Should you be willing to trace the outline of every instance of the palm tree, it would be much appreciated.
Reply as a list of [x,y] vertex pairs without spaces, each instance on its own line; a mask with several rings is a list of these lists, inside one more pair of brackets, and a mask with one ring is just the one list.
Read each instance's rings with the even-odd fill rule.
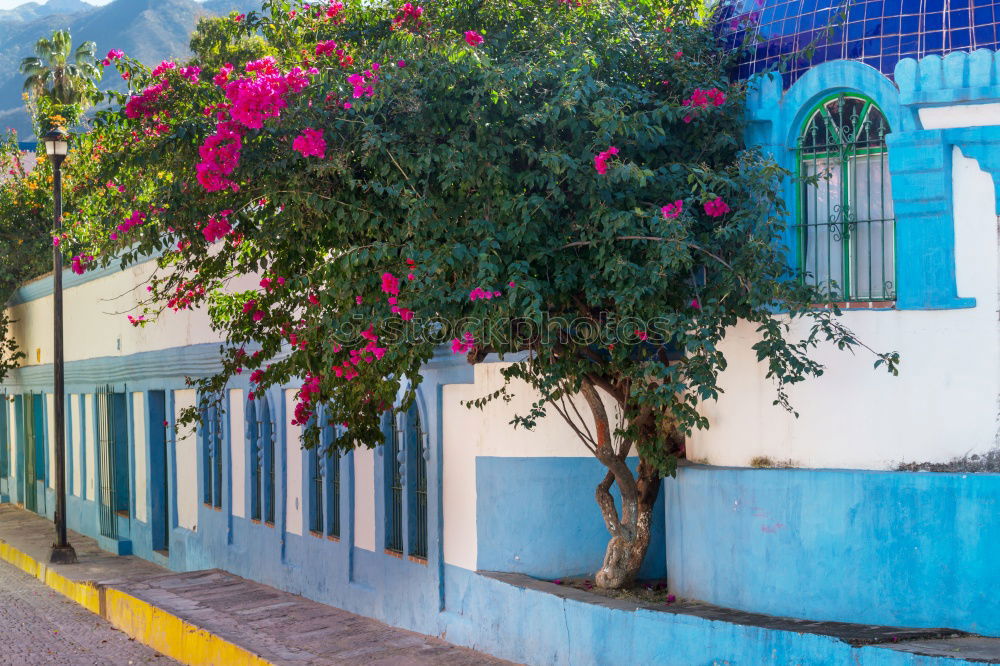
[[85,42],[72,52],[72,40],[68,30],[56,30],[51,39],[41,38],[35,44],[36,56],[24,58],[20,65],[20,72],[27,76],[24,85],[25,92],[38,96],[44,96],[58,104],[75,104],[86,106],[92,104],[97,91],[95,83],[101,79],[102,71],[96,64],[96,44],[92,41]]

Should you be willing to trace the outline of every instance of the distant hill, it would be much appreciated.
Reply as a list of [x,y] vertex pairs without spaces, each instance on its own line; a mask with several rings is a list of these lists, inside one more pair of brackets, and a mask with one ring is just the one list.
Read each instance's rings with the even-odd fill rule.
[[35,2],[28,2],[10,10],[0,10],[0,25],[7,23],[26,23],[44,17],[57,14],[69,15],[92,9],[93,6],[81,0],[50,0],[42,4]]
[[[243,12],[260,7],[260,0],[209,0],[205,2],[190,0],[117,0],[101,7],[92,6],[81,0],[49,0],[44,4],[31,2],[11,10],[0,11],[0,130],[10,127],[17,130],[22,140],[30,140],[32,132],[30,120],[21,100],[23,80],[17,69],[22,58],[32,55],[34,44],[40,37],[49,36],[56,29],[70,29],[75,46],[84,41],[96,41],[99,57],[115,47],[147,64],[154,65],[166,58],[183,58],[189,55],[189,37],[200,17],[227,14],[234,9]],[[109,70],[101,87],[123,88],[123,83],[113,70]]]

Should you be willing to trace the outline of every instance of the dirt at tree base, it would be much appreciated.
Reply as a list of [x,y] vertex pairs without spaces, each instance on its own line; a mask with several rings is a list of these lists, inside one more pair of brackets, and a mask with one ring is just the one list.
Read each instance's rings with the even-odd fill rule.
[[669,593],[665,579],[640,580],[628,587],[620,589],[605,589],[597,587],[594,582],[593,578],[575,577],[552,579],[549,582],[568,587],[574,588],[610,598],[654,604],[672,605],[679,601],[677,597]]

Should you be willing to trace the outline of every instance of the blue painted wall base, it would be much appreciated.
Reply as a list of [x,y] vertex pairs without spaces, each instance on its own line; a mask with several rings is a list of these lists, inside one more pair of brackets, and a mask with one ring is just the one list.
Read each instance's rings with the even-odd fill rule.
[[680,468],[676,480],[666,481],[667,563],[672,593],[738,609],[799,618],[927,628],[945,627],[1000,637],[1000,478],[997,474],[955,474],[792,469],[745,469],[692,466]]

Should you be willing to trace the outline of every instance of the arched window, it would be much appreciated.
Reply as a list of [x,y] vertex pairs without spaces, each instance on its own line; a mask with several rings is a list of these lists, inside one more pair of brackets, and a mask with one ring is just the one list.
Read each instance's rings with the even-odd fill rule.
[[250,514],[252,520],[260,520],[262,515],[261,507],[262,501],[260,478],[262,469],[258,430],[257,408],[255,400],[248,400],[246,408],[247,437],[249,444],[250,498]]
[[269,400],[266,394],[261,394],[248,402],[247,413],[250,447],[251,493],[251,519],[260,520],[273,525],[275,517],[275,436]]
[[216,508],[222,508],[222,499],[223,460],[222,455],[224,434],[223,430],[222,411],[217,404],[211,402],[207,396],[202,401],[206,403],[201,410],[201,431],[203,471],[203,503]]
[[310,517],[310,531],[317,536],[325,536],[340,539],[340,483],[341,479],[340,462],[342,451],[337,445],[337,440],[341,434],[338,426],[328,422],[325,410],[321,410],[317,416],[320,424],[320,436],[318,445],[310,449],[307,454],[309,471]]
[[403,470],[404,460],[402,456],[402,440],[396,415],[391,412],[384,417],[383,431],[386,438],[384,454],[386,489],[386,550],[394,553],[403,554]]
[[798,248],[798,267],[804,279],[827,292],[829,301],[873,301],[894,300],[896,295],[893,204],[885,138],[890,130],[884,116],[874,103],[861,96],[839,94],[820,103],[808,116],[797,146],[799,173],[801,180],[798,222],[795,226]]
[[407,480],[409,516],[409,554],[415,558],[426,559],[428,555],[428,509],[427,486],[427,465],[428,453],[425,432],[421,422],[420,413],[415,402],[407,413]]

